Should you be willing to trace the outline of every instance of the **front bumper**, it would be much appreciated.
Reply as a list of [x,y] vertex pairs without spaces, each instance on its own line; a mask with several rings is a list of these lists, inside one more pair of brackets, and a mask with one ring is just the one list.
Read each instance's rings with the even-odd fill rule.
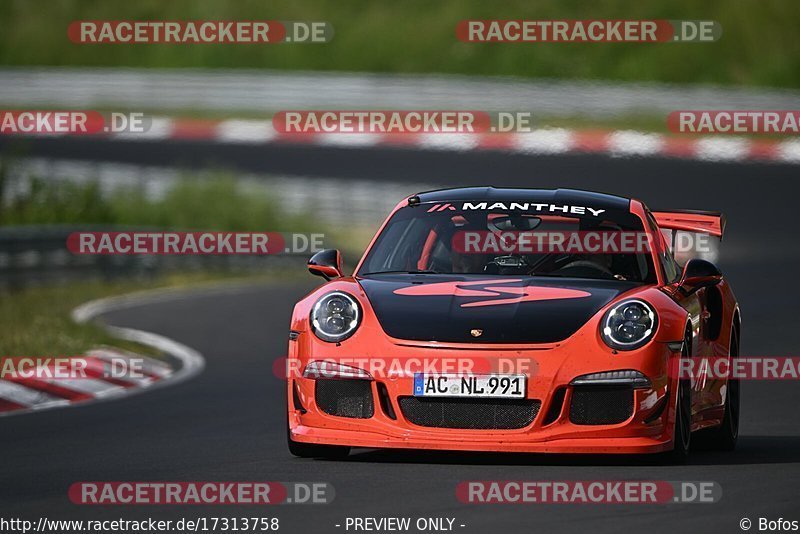
[[[388,372],[368,382],[374,410],[356,417],[343,417],[326,412],[316,403],[316,380],[295,375],[288,380],[289,424],[292,439],[298,442],[359,447],[512,452],[585,453],[657,453],[672,449],[674,421],[674,391],[667,373],[669,358],[678,356],[664,343],[653,342],[640,350],[617,354],[584,343],[555,346],[532,350],[498,349],[489,351],[388,343],[385,349],[392,357],[368,356],[373,368],[376,358],[385,360],[384,369],[391,369],[393,364],[410,360],[465,359],[495,366],[493,372],[515,372],[500,368],[510,362],[519,362],[529,371],[526,398],[542,403],[532,422],[520,428],[498,429],[443,428],[414,424],[401,408],[400,399],[413,396],[413,377],[407,373],[396,376]],[[579,424],[572,410],[576,391],[587,386],[570,386],[575,377],[591,373],[632,368],[643,373],[652,381],[650,387],[630,390],[632,398],[629,417],[610,424]],[[339,353],[340,347],[321,345],[304,333],[290,349],[290,358],[295,360],[295,367],[301,369],[311,360],[322,359],[352,365],[352,358]]]

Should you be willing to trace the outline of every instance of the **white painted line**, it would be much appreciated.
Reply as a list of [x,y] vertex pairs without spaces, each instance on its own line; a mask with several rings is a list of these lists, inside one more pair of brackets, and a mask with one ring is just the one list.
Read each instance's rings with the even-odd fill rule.
[[137,291],[125,294],[93,300],[85,303],[72,310],[71,315],[72,320],[79,323],[87,322],[104,313],[126,309],[139,306],[178,300],[184,297],[190,297],[199,295],[208,296],[220,294],[245,293],[252,291],[253,281],[243,281],[235,280],[223,282],[216,281],[212,282],[200,283],[192,287],[159,288]]

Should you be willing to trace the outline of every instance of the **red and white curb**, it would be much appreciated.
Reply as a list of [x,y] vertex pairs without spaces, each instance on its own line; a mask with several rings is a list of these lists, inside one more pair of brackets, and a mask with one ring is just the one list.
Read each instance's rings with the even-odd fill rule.
[[[85,378],[0,378],[0,416],[14,415],[54,408],[59,408],[119,398],[183,381],[201,372],[205,361],[197,351],[168,338],[152,333],[129,328],[104,326],[116,338],[133,341],[156,348],[178,360],[180,364],[176,369],[159,360],[107,347],[93,349],[81,358],[88,363]],[[92,301],[73,310],[72,319],[79,323],[87,322],[106,312],[160,300],[155,293],[143,292],[124,296]],[[137,377],[110,377],[107,371],[112,362],[118,363],[122,360],[134,361],[143,376]]]
[[276,131],[270,120],[225,120],[221,121],[154,117],[147,132],[98,134],[110,139],[124,141],[182,140],[208,141],[236,144],[281,144],[356,147],[404,147],[428,150],[459,151],[488,150],[537,155],[578,154],[605,154],[616,157],[668,157],[712,161],[752,161],[800,164],[800,139],[756,139],[724,135],[714,136],[674,136],[630,130],[605,131],[601,130],[576,130],[560,128],[544,128],[522,133],[428,134],[318,133],[289,134]]
[[[110,348],[103,348],[90,351],[80,359],[87,364],[85,377],[77,378],[0,378],[0,415],[23,410],[37,410],[85,402],[97,399],[105,399],[125,395],[132,389],[149,387],[157,382],[168,378],[173,372],[172,368],[160,361]],[[125,360],[136,363],[137,368],[142,370],[141,376],[129,377],[113,377],[107,372],[113,363],[118,364]]]

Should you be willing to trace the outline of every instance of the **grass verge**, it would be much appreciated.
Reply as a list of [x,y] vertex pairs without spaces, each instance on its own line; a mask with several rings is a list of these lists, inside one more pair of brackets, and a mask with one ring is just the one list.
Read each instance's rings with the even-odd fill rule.
[[[65,0],[45,4],[39,0],[0,3],[0,64],[13,65],[97,66],[173,68],[194,67],[414,73],[443,73],[580,79],[800,87],[800,40],[796,39],[800,5],[796,0],[676,0],[665,2],[657,0],[580,2],[575,0],[508,1],[500,4],[475,0],[462,0],[382,2],[306,0],[242,0],[234,3],[211,0],[173,0],[107,1]],[[136,45],[116,44],[82,45],[69,42],[66,28],[74,20],[314,20],[331,22],[335,35],[329,44],[288,43],[268,45],[205,44],[199,45],[150,44]],[[717,20],[724,29],[720,40],[713,43],[462,43],[456,39],[455,26],[461,19],[529,19],[533,20],[594,19],[651,19]]]

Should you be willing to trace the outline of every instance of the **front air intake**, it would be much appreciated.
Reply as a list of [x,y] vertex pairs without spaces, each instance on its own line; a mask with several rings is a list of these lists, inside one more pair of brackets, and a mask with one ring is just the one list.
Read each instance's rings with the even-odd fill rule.
[[606,425],[622,423],[632,416],[634,404],[634,389],[629,386],[578,386],[573,389],[570,405],[570,421],[577,425]]
[[327,414],[342,417],[366,419],[374,416],[374,406],[371,381],[358,379],[317,379],[315,383],[315,400],[318,407]]
[[534,420],[540,409],[541,401],[529,399],[475,399],[400,397],[399,404],[404,417],[411,423],[419,426],[441,428],[487,430],[500,430],[519,429],[529,426]]

